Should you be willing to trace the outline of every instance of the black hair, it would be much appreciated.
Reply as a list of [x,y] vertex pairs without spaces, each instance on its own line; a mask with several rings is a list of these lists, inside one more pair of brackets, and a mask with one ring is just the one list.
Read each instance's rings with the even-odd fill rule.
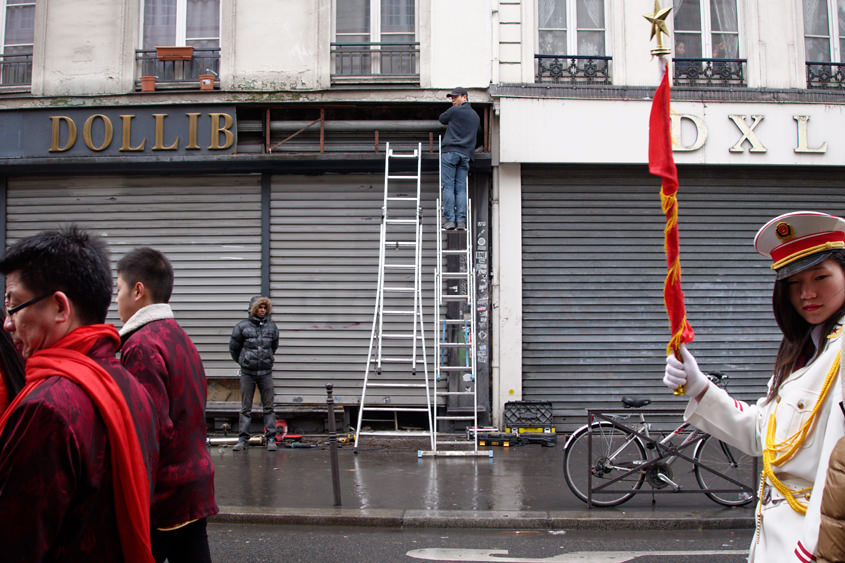
[[[776,359],[774,371],[774,380],[767,396],[767,401],[771,401],[776,396],[782,382],[796,369],[796,363],[808,347],[813,326],[802,317],[792,304],[789,295],[788,283],[789,277],[776,281],[773,291],[773,308],[776,321],[782,332],[783,336]],[[837,323],[845,314],[845,303],[843,306],[822,323],[822,335],[828,335]],[[837,250],[831,256],[845,272],[845,251]]]
[[148,290],[152,299],[155,303],[165,303],[169,302],[172,292],[174,281],[174,274],[172,266],[168,259],[160,251],[147,247],[134,249],[121,258],[117,265],[117,272],[130,286],[140,281]]
[[[3,382],[6,386],[7,398],[9,402],[18,394],[23,387],[25,382],[25,371],[24,362],[20,354],[13,344],[12,339],[8,332],[0,327],[0,368],[2,371]],[[5,311],[0,308],[0,326],[5,319]]]
[[45,231],[18,241],[9,248],[0,262],[0,274],[7,275],[13,272],[18,272],[22,284],[36,296],[53,291],[63,291],[74,305],[78,319],[83,325],[104,323],[111,301],[113,284],[106,245],[103,240],[74,224],[55,231]]

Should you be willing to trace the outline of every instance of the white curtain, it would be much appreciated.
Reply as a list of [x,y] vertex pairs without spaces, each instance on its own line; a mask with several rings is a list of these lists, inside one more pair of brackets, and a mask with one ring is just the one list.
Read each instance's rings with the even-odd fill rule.
[[604,0],[577,0],[576,9],[577,7],[578,31],[577,39],[578,47],[578,54],[588,56],[592,55],[601,56],[605,55],[604,24]]
[[712,52],[713,58],[739,58],[738,20],[736,0],[710,0],[712,43]]
[[158,46],[174,45],[176,38],[176,0],[146,0],[144,4],[144,18],[143,49],[150,50]]
[[219,47],[219,26],[220,0],[188,0],[186,17],[187,21],[186,36],[186,44],[200,48],[214,48]]
[[538,0],[538,54],[561,55],[567,54],[566,31],[566,0]]
[[829,25],[827,0],[804,0],[803,4],[804,10],[805,48],[807,61],[828,62],[832,60],[831,54]]

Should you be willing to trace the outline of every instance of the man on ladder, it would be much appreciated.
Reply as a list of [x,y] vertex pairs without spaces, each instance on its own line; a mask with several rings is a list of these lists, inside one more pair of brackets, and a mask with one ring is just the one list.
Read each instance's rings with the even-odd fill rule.
[[451,99],[452,106],[439,116],[439,121],[447,126],[442,145],[441,166],[442,196],[444,230],[466,230],[467,195],[466,190],[469,165],[475,149],[480,122],[480,118],[468,101],[468,93],[465,88],[457,87],[446,96]]

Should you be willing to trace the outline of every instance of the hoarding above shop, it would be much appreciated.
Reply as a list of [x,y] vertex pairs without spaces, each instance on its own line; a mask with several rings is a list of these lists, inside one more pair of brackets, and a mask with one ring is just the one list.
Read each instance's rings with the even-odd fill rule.
[[[826,104],[708,102],[678,101],[671,104],[674,159],[679,164],[757,165],[804,165],[845,166],[845,106]],[[500,161],[519,163],[647,163],[648,125],[651,100],[626,101],[519,98],[502,98],[500,108]]]
[[0,111],[0,159],[86,157],[120,157],[129,159],[135,156],[197,156],[234,153],[237,145],[236,113],[233,106],[146,106],[142,107],[94,108],[54,108],[39,110]]

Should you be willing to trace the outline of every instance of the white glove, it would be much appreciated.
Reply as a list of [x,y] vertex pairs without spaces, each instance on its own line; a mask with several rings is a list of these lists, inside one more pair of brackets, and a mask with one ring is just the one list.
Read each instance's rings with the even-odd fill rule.
[[683,343],[680,348],[683,362],[679,361],[673,354],[667,355],[665,374],[662,382],[673,391],[684,384],[686,394],[690,397],[695,398],[709,386],[707,377],[701,372],[693,355],[689,352]]

